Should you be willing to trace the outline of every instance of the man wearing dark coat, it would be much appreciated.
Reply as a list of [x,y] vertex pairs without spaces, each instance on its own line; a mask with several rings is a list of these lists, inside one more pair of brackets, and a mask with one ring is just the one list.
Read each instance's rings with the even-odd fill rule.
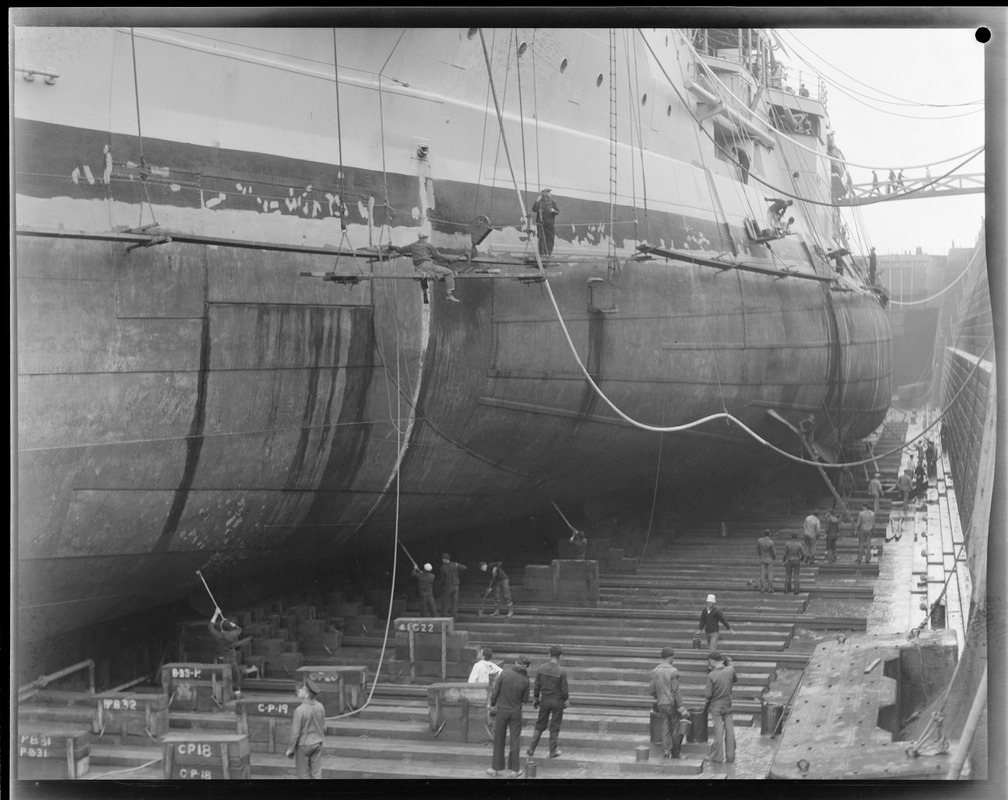
[[791,540],[785,544],[783,559],[785,566],[785,584],[784,593],[800,594],[800,564],[806,557],[806,550],[798,540],[798,532],[794,531],[791,535]]
[[490,703],[491,713],[495,713],[494,740],[492,767],[486,770],[487,774],[497,777],[505,768],[504,752],[507,736],[510,731],[510,749],[507,762],[511,777],[522,777],[519,769],[520,747],[520,740],[522,725],[522,707],[530,698],[530,682],[527,672],[531,662],[526,656],[519,656],[511,669],[505,670],[499,675],[491,693]]
[[649,687],[651,695],[655,698],[657,712],[662,715],[662,749],[664,758],[678,759],[680,755],[682,735],[678,730],[679,720],[690,720],[690,715],[682,700],[680,692],[680,673],[673,665],[674,650],[670,647],[664,647],[661,652],[662,662],[652,670]]
[[559,208],[551,193],[551,189],[545,188],[532,206],[532,211],[536,216],[539,240],[538,246],[540,255],[549,256],[553,251],[555,240],[555,219],[559,212]]
[[558,646],[551,646],[549,652],[551,660],[539,667],[535,679],[533,695],[533,706],[539,708],[539,715],[534,730],[532,741],[527,752],[527,756],[533,756],[543,731],[549,728],[549,758],[557,758],[562,752],[558,746],[559,734],[563,718],[563,711],[569,704],[569,695],[567,674],[560,664],[562,649]]

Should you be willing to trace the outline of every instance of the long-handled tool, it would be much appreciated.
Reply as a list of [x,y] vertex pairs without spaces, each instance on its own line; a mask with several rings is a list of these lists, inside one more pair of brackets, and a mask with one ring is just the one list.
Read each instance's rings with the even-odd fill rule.
[[485,593],[482,595],[478,612],[478,617],[483,618],[485,611],[485,601],[489,596],[493,588],[493,577],[491,577],[491,580]]
[[554,501],[550,499],[551,503],[561,517],[568,526],[572,533],[576,530],[576,529],[569,521],[562,512]]
[[400,548],[401,546],[406,555],[410,560],[413,565],[413,567],[419,570],[419,567],[417,563],[403,544],[399,542]]
[[205,579],[200,570],[196,570],[196,574],[199,576],[211,599],[214,604],[215,609],[219,609],[220,607],[209,588]]

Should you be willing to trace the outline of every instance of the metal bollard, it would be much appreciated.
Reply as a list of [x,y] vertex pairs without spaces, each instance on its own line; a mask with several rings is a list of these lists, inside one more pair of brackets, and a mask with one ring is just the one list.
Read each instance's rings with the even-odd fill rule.
[[536,762],[530,758],[525,761],[525,778],[528,779],[535,778],[537,775],[537,762]]
[[635,753],[636,751],[636,762],[645,762],[649,761],[650,747],[646,745],[636,746]]

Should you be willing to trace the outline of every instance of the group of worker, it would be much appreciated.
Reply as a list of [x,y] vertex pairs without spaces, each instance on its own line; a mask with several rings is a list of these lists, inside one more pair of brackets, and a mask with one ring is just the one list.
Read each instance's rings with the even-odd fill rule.
[[[496,777],[507,771],[508,777],[521,777],[520,762],[523,707],[530,699],[538,714],[526,755],[533,758],[544,731],[549,731],[549,758],[562,756],[559,740],[564,711],[570,704],[568,676],[561,663],[562,647],[549,647],[549,660],[537,668],[534,681],[528,676],[532,660],[521,654],[509,669],[503,669],[489,660],[494,652],[484,645],[478,652],[478,659],[469,677],[469,683],[492,684],[488,698],[488,716],[492,721],[493,756],[486,774]],[[731,660],[713,648],[709,651],[704,711],[711,715],[714,731],[709,760],[716,763],[733,762],[735,757],[735,742],[732,712],[732,689],[738,678]],[[674,649],[665,646],[661,651],[661,661],[650,673],[649,691],[655,702],[652,711],[660,715],[662,724],[662,754],[665,759],[680,759],[682,738],[692,716],[681,696],[679,670],[673,665]]]
[[[500,561],[479,563],[479,571],[491,577],[482,599],[494,594],[495,608],[491,615],[513,617],[513,602],[510,589],[510,580]],[[466,565],[451,560],[449,553],[442,553],[440,569],[442,604],[440,615],[457,619],[460,582],[460,573],[468,571]],[[438,617],[438,605],[435,596],[435,584],[437,577],[431,563],[425,563],[422,568],[414,561],[412,575],[417,580],[422,617]],[[587,548],[587,538],[583,531],[571,526],[572,533],[569,541],[575,560],[585,560]]]
[[[454,304],[461,301],[455,295],[455,281],[456,273],[448,265],[467,259],[467,255],[451,260],[432,245],[426,232],[420,232],[416,242],[406,245],[393,245],[390,249],[395,253],[411,257],[414,270],[421,274],[420,281],[424,304],[429,303],[428,286],[430,280],[445,282],[446,299]],[[553,197],[551,188],[544,188],[530,209],[535,218],[538,243],[538,251],[541,257],[547,257],[552,254],[555,242],[555,221],[560,212],[559,206]]]
[[[319,685],[309,678],[298,687],[296,693],[302,702],[294,711],[291,726],[291,735],[286,753],[287,757],[295,759],[295,769],[297,777],[303,779],[318,779],[322,778],[321,755],[325,732],[325,710],[317,698],[321,691]],[[235,697],[241,697],[241,682],[243,673],[238,663],[237,648],[243,630],[235,622],[226,618],[217,606],[208,624],[215,648],[217,662],[231,665]]]
[[[460,573],[469,570],[465,565],[451,560],[449,553],[442,553],[440,571],[442,601],[441,616],[457,619],[460,582]],[[508,617],[513,617],[513,603],[510,590],[510,580],[499,561],[479,563],[480,572],[490,574],[490,583],[484,596],[494,593],[496,606],[493,616],[504,614]],[[414,563],[412,573],[418,584],[422,617],[438,617],[438,610],[434,587],[437,578],[430,563],[425,563],[422,570],[418,564]]]
[[[900,191],[906,191],[904,180],[903,170],[901,168],[898,173],[890,169],[886,183],[886,194],[898,193]],[[869,193],[869,196],[876,194],[881,195],[880,185],[876,170],[872,170],[872,188]],[[931,178],[930,171],[928,168],[926,176],[928,182]]]

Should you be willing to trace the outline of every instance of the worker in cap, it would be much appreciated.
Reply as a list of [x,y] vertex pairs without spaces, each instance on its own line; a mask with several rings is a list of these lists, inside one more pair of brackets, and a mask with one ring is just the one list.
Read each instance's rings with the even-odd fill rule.
[[480,571],[491,573],[491,579],[487,594],[493,590],[495,599],[495,609],[491,616],[498,616],[503,613],[508,617],[513,617],[513,601],[511,596],[509,578],[500,561],[480,562]]
[[224,617],[220,608],[216,607],[208,626],[214,645],[216,663],[227,664],[231,666],[233,689],[236,696],[241,697],[241,682],[243,673],[238,663],[237,646],[238,642],[241,638],[242,630],[237,624]]
[[651,671],[649,687],[651,695],[655,698],[654,712],[662,716],[662,744],[663,758],[678,759],[680,755],[682,736],[679,723],[690,718],[689,713],[683,702],[680,691],[680,673],[673,665],[674,649],[667,646],[661,649],[661,662]]
[[734,731],[732,708],[732,687],[738,680],[736,672],[729,659],[725,658],[719,651],[712,649],[709,653],[709,671],[707,677],[705,696],[705,706],[709,711],[714,728],[710,752],[711,761],[717,763],[734,761],[736,745]]
[[880,472],[875,472],[873,479],[869,482],[868,489],[869,496],[873,498],[873,513],[877,514],[879,510],[879,504],[884,492],[880,478],[881,478]]
[[452,562],[449,553],[441,553],[441,566],[442,588],[444,595],[443,616],[451,616],[454,620],[457,616],[457,610],[460,582],[458,573],[467,571],[467,567],[457,562]]
[[495,709],[494,738],[492,766],[486,770],[487,774],[497,777],[505,768],[505,744],[510,733],[510,747],[507,764],[510,771],[510,777],[522,777],[519,769],[520,749],[520,740],[522,725],[522,706],[530,698],[530,682],[527,672],[531,662],[526,656],[520,655],[513,667],[502,672],[493,686],[489,703],[490,709]]
[[325,726],[325,711],[322,703],[316,699],[322,688],[309,676],[298,689],[298,695],[302,700],[301,704],[295,709],[291,724],[291,738],[286,754],[288,758],[295,758],[296,777],[300,779],[321,779],[322,775],[321,757]]
[[551,189],[545,188],[532,206],[532,211],[536,216],[538,236],[538,248],[540,256],[549,256],[553,251],[555,240],[555,220],[560,210],[558,205],[552,197]]
[[564,710],[569,704],[569,695],[567,674],[559,662],[563,652],[560,646],[554,645],[549,648],[550,661],[540,666],[537,671],[534,685],[533,706],[539,708],[539,715],[534,728],[533,738],[526,755],[533,756],[542,734],[549,727],[549,758],[556,758],[562,754],[558,745]]
[[761,537],[757,540],[756,551],[760,566],[760,573],[759,586],[761,594],[774,592],[773,583],[773,567],[776,560],[776,549],[769,529],[765,529]]
[[441,262],[447,263],[448,259],[437,250],[429,241],[426,233],[420,232],[416,242],[405,246],[392,246],[392,250],[397,253],[410,256],[413,263],[414,270],[421,273],[421,286],[425,303],[429,302],[427,291],[427,283],[429,279],[444,281],[446,290],[446,296],[449,301],[454,303],[461,302],[454,296],[455,286],[455,273]]
[[731,628],[720,609],[716,607],[716,596],[708,593],[705,606],[701,611],[699,618],[699,626],[694,638],[702,634],[706,635],[709,650],[716,650],[721,624],[731,632]]
[[425,563],[422,572],[417,565],[414,563],[412,575],[417,580],[422,616],[427,617],[433,617],[437,616],[437,607],[435,599],[433,586],[435,579],[431,563]]
[[784,593],[800,594],[800,563],[806,559],[806,550],[799,540],[797,531],[792,531],[790,541],[785,543],[782,559],[785,566],[785,580]]

